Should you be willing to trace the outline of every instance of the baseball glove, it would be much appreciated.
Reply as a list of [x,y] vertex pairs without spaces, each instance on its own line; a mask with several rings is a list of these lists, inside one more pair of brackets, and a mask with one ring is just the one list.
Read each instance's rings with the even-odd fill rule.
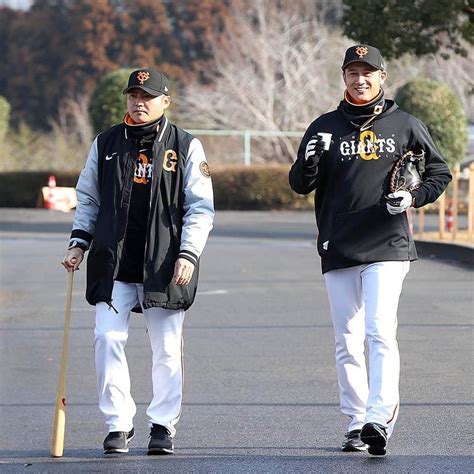
[[398,191],[406,191],[410,192],[419,188],[422,183],[422,176],[424,169],[424,150],[420,154],[416,154],[411,151],[408,151],[399,158],[395,163],[389,175],[389,189],[390,193]]

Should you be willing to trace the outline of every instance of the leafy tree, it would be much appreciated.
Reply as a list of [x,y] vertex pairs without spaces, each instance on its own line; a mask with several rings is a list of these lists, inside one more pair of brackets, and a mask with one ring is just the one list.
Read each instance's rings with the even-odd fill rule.
[[213,45],[219,45],[219,38],[223,33],[226,26],[226,21],[230,21],[231,13],[230,1],[226,0],[187,0],[185,1],[165,1],[172,30],[173,37],[177,43],[174,58],[182,70],[181,78],[188,82],[196,77],[202,80],[209,80],[215,73]]
[[51,121],[58,121],[66,102],[90,95],[99,81],[109,72],[124,67],[155,67],[166,73],[171,80],[182,84],[201,79],[208,74],[213,63],[209,38],[223,29],[221,20],[228,12],[229,0],[189,0],[182,2],[162,0],[34,0],[29,10],[22,12],[0,6],[0,46],[2,53],[2,67],[0,71],[0,95],[5,96],[12,106],[12,122],[16,125],[23,121],[35,129],[51,129]]
[[118,56],[122,62],[131,66],[145,67],[156,63],[157,60],[164,55],[164,51],[169,47],[170,26],[165,7],[161,1],[151,0],[125,0],[120,11],[120,22],[118,27],[120,34],[120,38],[123,43],[119,45]]
[[2,53],[2,66],[0,69],[0,94],[4,94],[10,72],[7,67],[6,61],[9,55],[9,48],[11,44],[12,33],[11,35],[12,26],[17,19],[21,16],[21,12],[5,7],[0,7],[0,50]]
[[172,78],[176,79],[183,76],[183,72],[178,60],[180,56],[179,45],[174,37],[167,11],[164,2],[155,0],[122,0],[117,29],[118,39],[119,37],[116,63],[136,68],[145,67],[154,67],[160,70]]
[[38,1],[29,11],[11,15],[10,21],[4,32],[2,23],[2,39],[5,43],[6,48],[1,50],[4,55],[2,62],[2,74],[0,94],[6,96],[12,106],[12,122],[16,125],[23,120],[37,128],[46,128],[50,118],[55,118],[58,112],[58,106],[62,97],[68,91],[63,87],[64,74],[63,70],[64,56],[68,46],[64,40],[69,24],[67,16],[66,0],[57,0],[54,8],[48,6],[46,1]]
[[181,2],[166,0],[109,0],[114,5],[119,16],[117,28],[119,40],[116,45],[116,62],[122,66],[139,67],[155,67],[167,74],[170,78],[183,84],[198,79],[202,79],[216,71],[210,71],[213,63],[212,39],[221,34],[224,28],[224,19],[230,16],[229,0],[188,0]]
[[69,51],[64,55],[63,72],[63,80],[67,87],[67,91],[72,92],[67,96],[72,97],[81,96],[92,92],[102,76],[117,67],[115,62],[111,56],[111,51],[117,39],[115,25],[117,18],[115,10],[108,1],[82,0],[70,2],[69,11],[70,22],[69,29],[65,38]]
[[9,127],[10,105],[5,98],[0,96],[0,142],[2,142],[7,132]]
[[344,7],[343,22],[343,28],[346,35],[354,40],[370,44],[379,48],[387,59],[396,58],[407,52],[420,56],[441,51],[445,58],[449,57],[449,50],[466,57],[467,52],[462,44],[462,40],[474,44],[474,8],[471,0],[343,0]]
[[101,76],[117,67],[115,63],[110,57],[111,45],[115,44],[114,9],[108,1],[79,0],[73,2],[69,0],[36,0],[30,10],[13,14],[6,9],[0,9],[0,18],[3,27],[3,18],[9,21],[5,30],[1,29],[0,45],[5,53],[5,59],[0,76],[0,93],[9,98],[13,109],[12,119],[17,126],[22,120],[36,129],[49,129],[52,121],[57,121],[64,105],[68,100],[90,95]]
[[467,147],[467,119],[458,97],[446,84],[428,79],[416,79],[409,82],[397,91],[396,100],[400,107],[423,121],[429,129],[435,143],[451,167],[465,159]]
[[99,83],[92,96],[89,108],[90,117],[94,131],[98,133],[117,123],[122,122],[126,109],[126,97],[122,94],[123,90],[126,86],[129,77],[133,69],[120,69],[105,75]]

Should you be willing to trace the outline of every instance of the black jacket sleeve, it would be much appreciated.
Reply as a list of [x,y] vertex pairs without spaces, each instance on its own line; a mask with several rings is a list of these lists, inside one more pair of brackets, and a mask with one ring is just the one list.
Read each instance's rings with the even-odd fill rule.
[[317,165],[313,166],[304,166],[305,156],[305,152],[307,144],[312,135],[313,125],[312,123],[305,133],[299,147],[296,160],[292,166],[289,173],[289,182],[290,186],[296,193],[306,195],[313,191],[316,187],[316,182],[318,167]]
[[410,150],[425,150],[425,170],[422,177],[423,183],[420,188],[412,192],[415,201],[414,206],[418,208],[435,201],[443,192],[451,180],[452,176],[448,167],[441,154],[435,145],[425,125],[419,120],[413,117],[413,123]]

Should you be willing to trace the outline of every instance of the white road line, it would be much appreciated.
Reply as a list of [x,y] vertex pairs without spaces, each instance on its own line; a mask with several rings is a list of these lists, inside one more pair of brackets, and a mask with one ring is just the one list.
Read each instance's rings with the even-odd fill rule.
[[228,290],[222,289],[218,290],[214,290],[200,291],[196,292],[200,295],[212,295],[227,294],[228,292]]

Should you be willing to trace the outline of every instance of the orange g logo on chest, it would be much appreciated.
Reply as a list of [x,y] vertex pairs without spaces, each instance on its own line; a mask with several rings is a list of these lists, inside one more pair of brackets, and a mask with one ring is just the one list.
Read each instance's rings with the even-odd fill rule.
[[167,171],[176,172],[176,168],[178,161],[176,152],[173,150],[166,150],[164,154],[163,165],[163,169]]

